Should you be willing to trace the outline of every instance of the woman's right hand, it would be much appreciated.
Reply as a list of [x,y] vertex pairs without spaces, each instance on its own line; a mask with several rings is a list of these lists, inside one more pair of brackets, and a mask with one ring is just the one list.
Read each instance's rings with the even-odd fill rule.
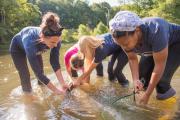
[[70,88],[70,85],[66,84],[63,84],[62,87],[64,91],[65,89],[65,91]]
[[143,88],[144,84],[139,80],[135,80],[134,83],[135,91],[139,91],[144,89]]
[[80,85],[80,80],[79,79],[75,79],[73,82],[73,86],[75,86],[75,87]]
[[67,92],[65,90],[61,88],[59,90],[58,88],[53,92],[57,95],[63,95]]

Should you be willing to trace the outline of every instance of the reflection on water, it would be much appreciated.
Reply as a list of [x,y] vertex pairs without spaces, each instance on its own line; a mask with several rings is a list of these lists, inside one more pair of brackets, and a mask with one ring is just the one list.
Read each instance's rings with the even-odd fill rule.
[[[150,101],[149,105],[147,107],[143,107],[136,104],[135,103],[132,96],[119,100],[113,104],[111,103],[115,100],[120,96],[124,96],[133,92],[133,88],[131,83],[129,88],[122,88],[117,82],[111,83],[107,80],[107,74],[103,77],[96,77],[94,71],[91,80],[91,84],[86,84],[79,87],[66,94],[65,96],[61,95],[57,96],[52,94],[45,86],[38,86],[34,75],[31,70],[32,83],[33,89],[33,94],[29,95],[24,95],[22,92],[18,75],[11,60],[10,55],[4,55],[0,57],[0,119],[5,120],[9,120],[13,119],[18,120],[133,120],[165,120],[172,119],[179,120],[180,118],[180,102],[177,98],[179,97],[180,89],[179,81],[180,79],[180,70],[178,70],[173,78],[172,86],[177,90],[177,94],[176,98],[169,99],[165,101],[159,101],[155,99],[155,93]],[[49,54],[47,53],[43,55],[45,70],[52,82],[59,85],[57,80],[52,72],[51,67],[49,63]],[[65,50],[72,45],[62,45],[60,60],[63,71],[63,58]],[[128,79],[132,79],[131,78],[128,66],[123,70]],[[104,71],[106,71],[107,62],[104,62]],[[65,78],[68,78],[64,70],[63,74]],[[136,97],[136,98],[138,102],[138,97]]]

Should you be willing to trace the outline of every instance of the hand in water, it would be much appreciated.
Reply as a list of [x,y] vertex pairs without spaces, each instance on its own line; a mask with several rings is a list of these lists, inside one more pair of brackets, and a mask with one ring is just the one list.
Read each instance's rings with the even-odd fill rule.
[[70,92],[75,86],[74,87],[73,82],[70,82],[68,86],[69,86],[67,90],[68,91]]
[[62,86],[63,90],[67,91],[65,90],[69,89],[70,86],[66,84],[63,84]]
[[144,93],[142,97],[140,99],[139,104],[146,105],[148,103],[149,99],[150,96],[145,93]]
[[57,95],[64,95],[66,92],[67,91],[61,88],[59,89],[55,89],[57,90],[53,92]]
[[80,85],[80,81],[77,79],[76,78],[73,82],[73,86],[77,87],[78,86]]
[[70,91],[74,88],[80,85],[80,82],[77,80],[73,80],[73,81],[69,83],[69,86],[68,91]]
[[144,90],[143,89],[144,84],[139,80],[138,80],[134,81],[135,92],[136,91]]
[[24,95],[22,96],[23,100],[26,104],[32,103],[33,101],[38,100],[38,97],[34,95],[32,94],[34,93],[28,92],[24,92]]

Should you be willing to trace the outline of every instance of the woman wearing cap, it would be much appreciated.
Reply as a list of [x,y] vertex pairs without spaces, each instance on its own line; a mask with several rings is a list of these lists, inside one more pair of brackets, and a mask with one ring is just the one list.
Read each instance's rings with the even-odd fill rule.
[[[143,104],[147,104],[148,100],[154,89],[156,86],[157,95],[157,99],[163,100],[171,97],[175,95],[175,90],[170,86],[171,79],[174,73],[178,67],[180,63],[180,26],[175,24],[170,23],[161,18],[154,18],[152,17],[148,18],[140,19],[136,14],[129,11],[119,11],[109,23],[111,32],[113,37],[118,44],[125,50],[128,56],[132,75],[136,89],[142,89],[143,85],[139,80],[144,78],[145,82],[144,88],[147,89],[139,102]],[[137,54],[142,55],[138,66],[138,61]]]
[[[59,16],[54,13],[48,12],[43,16],[42,21],[40,27],[31,27],[33,26],[23,28],[20,32],[15,35],[12,40],[10,46],[10,52],[14,63],[16,68],[18,71],[21,81],[22,90],[26,93],[31,93],[32,90],[31,85],[30,79],[30,75],[27,64],[27,59],[26,61],[27,58],[30,64],[30,65],[38,80],[38,84],[45,84],[51,90],[56,94],[60,94],[64,93],[67,86],[64,81],[63,77],[61,73],[59,61],[59,51],[61,44],[60,36],[63,29],[59,24]],[[53,69],[59,81],[63,87],[64,88],[56,88],[44,74],[42,57],[41,54],[45,52],[47,49],[51,49],[50,56],[50,62]]]
[[85,82],[89,82],[90,79],[88,78],[93,69],[106,58],[106,57],[118,52],[119,53],[117,57],[118,61],[114,71],[112,73],[114,72],[114,74],[118,81],[122,86],[126,86],[130,83],[129,82],[125,77],[122,72],[122,70],[128,61],[128,59],[126,55],[122,49],[113,41],[111,34],[107,33],[96,37],[90,36],[84,36],[79,39],[78,44],[79,42],[80,51],[84,56],[85,65],[85,70],[84,74],[79,77],[75,83],[75,84],[81,81],[86,80],[88,80]]
[[[84,59],[82,55],[80,54],[79,47],[78,43],[75,44],[70,48],[67,50],[64,56],[64,61],[66,68],[67,71],[70,77],[78,77],[78,73],[77,72],[78,70],[82,70],[83,73],[84,71]],[[103,67],[101,62],[96,68],[97,76],[101,76],[102,78],[103,74]]]

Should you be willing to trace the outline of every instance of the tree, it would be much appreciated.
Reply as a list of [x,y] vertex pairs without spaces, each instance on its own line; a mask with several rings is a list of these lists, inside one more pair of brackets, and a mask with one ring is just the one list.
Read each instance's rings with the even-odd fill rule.
[[66,28],[68,29],[72,29],[73,28],[77,29],[80,24],[91,24],[91,19],[92,11],[86,2],[84,2],[81,0],[48,0],[40,0],[42,1],[38,1],[37,3],[40,8],[40,10],[44,13],[48,11],[51,11],[56,13],[60,16],[62,25]]
[[108,22],[110,17],[109,15],[112,13],[110,13],[111,9],[111,7],[107,2],[104,2],[100,3],[95,3],[90,6],[93,12],[92,19],[90,20],[94,21],[91,23],[93,23],[91,27],[93,28],[100,22],[104,23],[102,24],[107,24],[107,20]]
[[179,13],[180,7],[180,1],[178,0],[160,0],[160,2],[159,0],[156,8],[155,8],[150,11],[149,12],[150,15],[153,16],[158,16],[166,19],[171,22],[174,22],[180,24],[180,11]]
[[[114,8],[114,11],[125,10],[127,10],[132,11],[138,14],[139,16],[143,17],[147,16],[145,17],[149,16],[149,11],[156,7],[157,1],[158,0],[118,0],[121,4],[120,6]],[[122,4],[123,2],[125,4]]]
[[27,0],[1,0],[0,3],[0,8],[1,12],[3,9],[4,13],[5,14],[1,14],[0,16],[4,18],[5,22],[1,22],[0,25],[0,35],[1,39],[11,39],[13,35],[22,29],[23,27],[31,25],[38,25],[40,20],[40,13],[39,8],[35,5],[31,4],[33,3],[28,3]]
[[98,35],[106,33],[109,31],[108,27],[106,26],[101,22],[99,22],[99,23],[96,28],[95,28],[93,33],[94,35]]
[[78,33],[78,38],[82,36],[83,35],[90,35],[92,32],[90,28],[82,24],[80,24],[77,31]]
[[74,31],[72,30],[64,29],[61,37],[63,43],[64,41],[66,43],[75,41],[77,40],[73,38],[73,35]]

